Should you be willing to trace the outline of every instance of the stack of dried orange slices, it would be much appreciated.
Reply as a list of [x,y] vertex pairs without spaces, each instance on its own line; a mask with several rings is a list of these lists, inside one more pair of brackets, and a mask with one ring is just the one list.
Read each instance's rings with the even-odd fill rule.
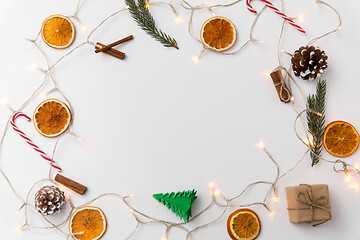
[[73,22],[69,18],[62,15],[56,14],[57,15],[52,15],[46,18],[43,22],[41,30],[41,35],[44,42],[49,46],[53,48],[60,49],[66,48],[70,46],[73,42],[75,37],[75,28]]
[[202,25],[200,37],[203,44],[209,49],[220,52],[225,51],[231,48],[235,44],[236,38],[236,29],[233,23],[228,19],[224,17],[217,16],[209,19]]

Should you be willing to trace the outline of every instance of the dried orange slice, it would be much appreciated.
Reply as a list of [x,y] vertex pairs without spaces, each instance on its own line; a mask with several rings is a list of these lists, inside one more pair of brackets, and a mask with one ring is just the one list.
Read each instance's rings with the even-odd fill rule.
[[78,240],[98,240],[103,236],[105,232],[107,227],[107,223],[106,218],[102,210],[96,207],[86,206],[75,211],[72,215],[69,222],[69,230],[72,235],[73,239]]
[[230,237],[234,240],[252,240],[257,238],[260,233],[261,228],[261,224],[258,215],[253,211],[249,209],[239,209],[231,214],[228,219],[227,222],[227,230]]
[[47,99],[37,106],[34,112],[33,119],[34,124],[37,131],[44,136],[49,137],[55,137],[61,135],[69,127],[71,120],[71,113],[67,105],[59,100],[55,99]]
[[323,139],[323,143],[326,150],[331,154],[338,157],[346,157],[352,155],[357,149],[359,145],[359,135],[356,129],[349,123],[342,121],[334,121],[327,126],[324,132]]
[[61,49],[69,47],[72,43],[75,37],[75,29],[74,25],[71,20],[67,17],[57,14],[56,15],[52,15],[46,18],[43,22],[41,30],[41,35],[44,42],[51,47]]
[[204,45],[208,48],[212,50],[221,52],[227,50],[233,46],[236,40],[236,29],[233,23],[229,19],[222,17],[217,16],[209,19],[202,25],[201,32],[201,40]]

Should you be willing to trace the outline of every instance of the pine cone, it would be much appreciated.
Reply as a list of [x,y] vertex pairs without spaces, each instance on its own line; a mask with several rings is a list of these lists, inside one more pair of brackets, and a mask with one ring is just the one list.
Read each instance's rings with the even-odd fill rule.
[[327,67],[327,60],[328,58],[325,52],[313,46],[304,46],[297,50],[296,50],[291,60],[292,62],[292,67],[295,75],[300,77],[305,80],[313,80],[320,76]]
[[65,201],[65,196],[63,191],[62,191],[58,188],[54,186],[45,186],[42,188],[36,193],[35,198],[35,206],[39,211],[41,213],[45,215],[51,215],[59,211],[62,206],[64,205]]

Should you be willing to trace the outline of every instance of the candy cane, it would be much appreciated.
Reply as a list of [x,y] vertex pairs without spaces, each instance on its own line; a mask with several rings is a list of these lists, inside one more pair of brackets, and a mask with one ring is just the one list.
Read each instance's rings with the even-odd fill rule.
[[31,141],[25,134],[25,133],[20,130],[15,124],[15,120],[19,117],[25,117],[30,123],[31,119],[29,117],[21,112],[15,112],[12,117],[10,122],[14,130],[36,151],[40,154],[43,159],[47,160],[50,164],[50,165],[56,169],[61,172],[63,170],[59,167],[58,167],[54,161],[48,157],[46,155],[43,151],[39,149],[40,148]]
[[[267,7],[268,7],[274,11],[275,13],[279,15],[292,26],[296,28],[296,29],[302,33],[306,33],[306,31],[300,26],[295,23],[291,18],[287,17],[284,13],[280,12],[280,10],[275,7],[274,7],[272,3],[266,0],[259,0],[265,3]],[[255,14],[257,14],[257,11],[252,7],[251,2],[253,0],[246,0],[247,9],[251,12]]]

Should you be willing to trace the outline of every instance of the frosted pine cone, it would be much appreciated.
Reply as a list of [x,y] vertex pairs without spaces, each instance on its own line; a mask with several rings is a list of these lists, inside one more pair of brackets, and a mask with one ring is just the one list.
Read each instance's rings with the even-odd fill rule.
[[321,51],[320,49],[313,46],[304,46],[297,50],[296,50],[291,60],[292,62],[292,67],[295,75],[305,80],[313,80],[320,76],[327,67],[327,60],[328,58],[324,51]]
[[41,213],[45,215],[51,215],[59,211],[64,204],[65,202],[65,196],[63,191],[62,191],[58,188],[54,186],[45,186],[42,188],[36,193],[35,198],[35,206],[39,211]]

